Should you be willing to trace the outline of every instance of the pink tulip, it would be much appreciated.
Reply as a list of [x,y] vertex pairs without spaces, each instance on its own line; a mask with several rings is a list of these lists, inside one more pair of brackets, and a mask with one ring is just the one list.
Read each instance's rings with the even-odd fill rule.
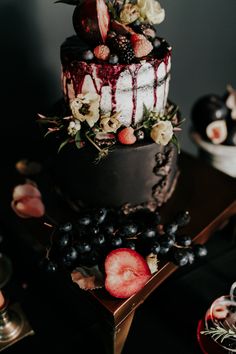
[[45,213],[45,207],[42,201],[40,192],[36,186],[30,183],[26,183],[24,184],[18,185],[14,188],[12,198],[13,196],[13,199],[11,203],[11,206],[15,213],[20,217],[25,218],[29,218],[33,217],[37,218],[42,217]]

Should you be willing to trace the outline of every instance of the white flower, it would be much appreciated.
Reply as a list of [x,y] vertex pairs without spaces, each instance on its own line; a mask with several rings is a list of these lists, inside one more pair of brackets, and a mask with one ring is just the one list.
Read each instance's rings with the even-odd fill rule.
[[120,19],[121,23],[128,24],[132,23],[133,22],[139,18],[140,14],[139,9],[137,5],[133,5],[133,4],[128,3],[124,5],[122,10],[120,13]]
[[68,129],[68,134],[72,136],[75,136],[77,132],[81,129],[81,126],[80,121],[76,120],[75,121],[71,121],[69,124]]
[[121,123],[119,119],[120,113],[117,113],[111,116],[112,117],[102,116],[100,122],[100,126],[104,132],[109,133],[115,133],[117,130],[121,125]]
[[78,94],[77,97],[70,102],[70,107],[74,118],[82,122],[86,121],[90,127],[93,127],[96,122],[98,121],[99,117],[99,105],[100,97],[98,94],[94,93],[86,93],[84,94]]
[[229,93],[229,94],[226,101],[226,105],[231,111],[231,118],[234,120],[236,120],[236,90],[235,90],[229,85],[228,84],[227,89]]
[[150,134],[155,143],[162,145],[167,145],[171,139],[173,135],[173,127],[170,121],[160,121],[154,126],[153,127]]
[[154,24],[159,24],[164,20],[165,16],[165,11],[161,6],[158,1],[154,0],[137,0],[137,6],[139,7],[140,15],[141,13],[141,17],[145,22],[146,20],[150,23],[156,25]]

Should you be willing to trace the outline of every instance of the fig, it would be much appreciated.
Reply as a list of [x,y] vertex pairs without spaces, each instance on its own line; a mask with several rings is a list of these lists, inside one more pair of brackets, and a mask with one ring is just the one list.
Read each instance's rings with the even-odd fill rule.
[[193,106],[191,114],[192,123],[195,130],[197,132],[204,138],[208,138],[206,134],[206,129],[209,124],[216,121],[222,121],[226,120],[229,113],[229,110],[226,105],[222,97],[215,94],[211,94],[200,97]]
[[104,0],[85,0],[81,3],[80,3],[75,7],[72,18],[73,26],[77,35],[81,36],[84,40],[94,44],[104,43],[107,37],[107,33],[109,29],[110,19],[108,8]]
[[214,144],[221,144],[226,140],[227,136],[227,128],[226,121],[224,120],[215,120],[208,125],[206,129],[206,134],[209,140]]

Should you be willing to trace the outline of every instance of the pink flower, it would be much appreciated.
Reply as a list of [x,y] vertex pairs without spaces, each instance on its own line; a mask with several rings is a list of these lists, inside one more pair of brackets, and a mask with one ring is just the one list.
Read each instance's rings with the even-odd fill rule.
[[25,218],[29,218],[33,217],[37,218],[42,217],[45,213],[45,207],[43,203],[41,198],[41,194],[36,185],[28,182],[27,183],[15,186],[13,192],[11,206],[15,213],[20,217]]

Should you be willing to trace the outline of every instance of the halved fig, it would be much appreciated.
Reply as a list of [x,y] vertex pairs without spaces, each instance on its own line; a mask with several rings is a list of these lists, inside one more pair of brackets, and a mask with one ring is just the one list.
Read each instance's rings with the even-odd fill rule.
[[106,40],[110,22],[110,17],[107,6],[104,0],[84,0],[83,2],[76,6],[73,15],[73,20],[72,18],[74,28],[76,33],[80,36],[86,41],[93,43],[104,43]]
[[207,126],[206,130],[206,134],[209,140],[214,144],[220,144],[224,142],[226,140],[227,136],[227,128],[226,121],[224,120],[217,120],[212,122]]

